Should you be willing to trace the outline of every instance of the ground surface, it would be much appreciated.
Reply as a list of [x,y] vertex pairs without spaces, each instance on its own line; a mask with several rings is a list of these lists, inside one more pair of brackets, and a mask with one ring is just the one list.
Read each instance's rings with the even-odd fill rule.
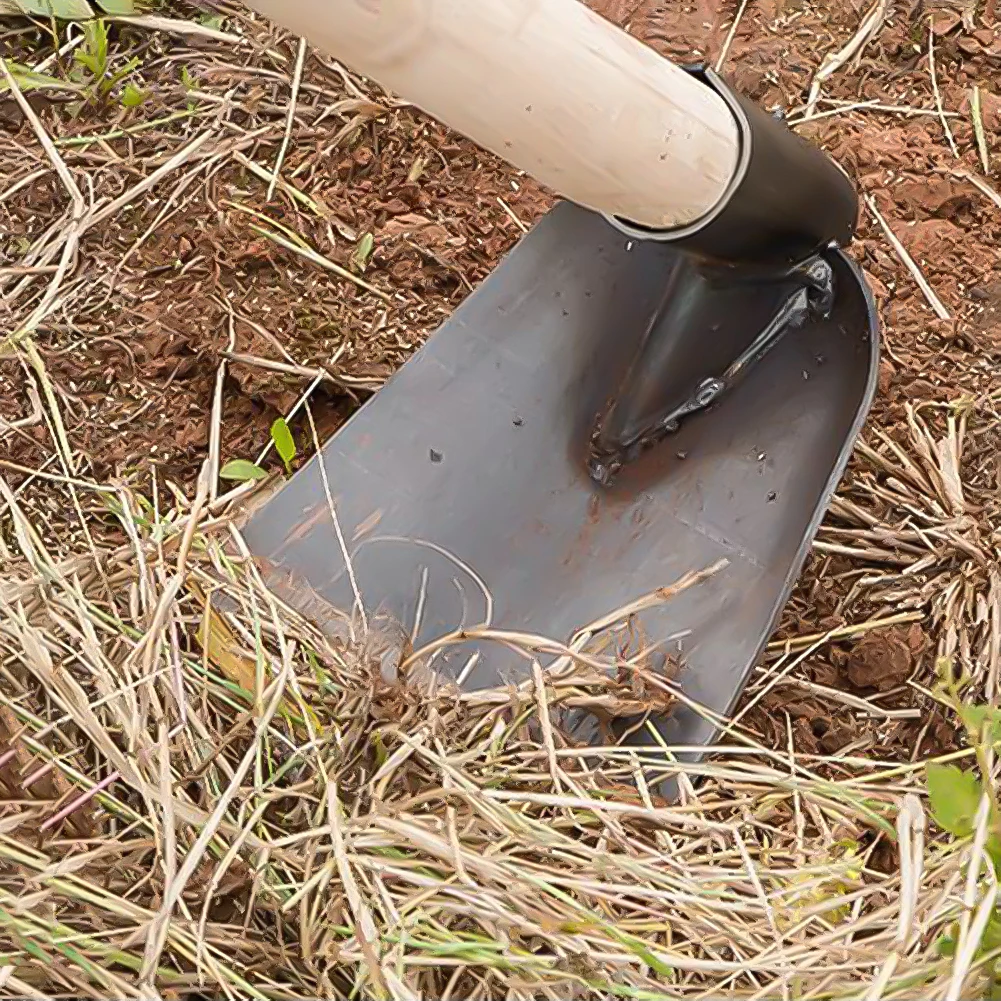
[[[192,496],[205,457],[258,459],[275,418],[285,414],[306,453],[311,434],[300,403],[308,395],[322,436],[331,432],[417,348],[551,202],[548,195],[467,142],[350,76],[328,58],[306,50],[294,99],[298,42],[232,8],[210,13],[179,5],[165,13],[184,22],[111,25],[111,71],[121,67],[125,51],[140,61],[127,78],[143,100],[126,108],[121,81],[103,98],[91,72],[74,70],[75,29],[60,36],[61,54],[33,26],[10,21],[0,33],[0,52],[79,89],[31,89],[33,122],[0,90],[0,316],[6,336],[36,315],[31,339],[0,348],[0,474],[52,547],[79,545],[83,525],[97,546],[116,546],[125,534],[108,495],[86,491],[76,512],[56,489],[67,478],[125,485],[162,502],[174,488]],[[994,699],[1001,665],[1001,580],[998,573],[1001,316],[1001,31],[990,5],[808,3],[755,0],[737,6],[614,0],[604,12],[678,60],[720,59],[740,90],[785,115],[848,170],[864,196],[863,218],[852,252],[869,276],[885,329],[878,398],[854,459],[772,647],[746,696],[740,724],[767,746],[823,756],[913,761],[960,746],[953,719],[929,693],[940,657],[953,657],[981,694]],[[0,568],[19,531],[7,498],[0,516]],[[73,195],[105,211],[73,213]],[[280,160],[278,188],[269,200],[269,178]]]

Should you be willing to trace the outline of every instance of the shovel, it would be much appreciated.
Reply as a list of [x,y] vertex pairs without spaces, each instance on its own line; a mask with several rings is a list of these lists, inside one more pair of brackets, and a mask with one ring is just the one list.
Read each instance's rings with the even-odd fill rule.
[[[249,522],[245,538],[272,575],[288,575],[338,608],[390,615],[419,650],[450,634],[430,660],[439,677],[476,689],[525,680],[532,663],[502,643],[468,636],[477,625],[543,635],[562,641],[616,609],[638,606],[629,630],[675,668],[685,705],[648,727],[632,727],[630,742],[686,745],[692,757],[715,738],[718,718],[731,711],[781,614],[873,400],[878,363],[878,328],[872,300],[860,270],[842,250],[854,233],[858,204],[850,181],[828,158],[704,68],[676,66],[574,0],[253,0],[253,6],[554,189],[564,198],[519,244],[427,343]],[[707,567],[701,582],[666,602],[637,600]],[[580,717],[579,737],[600,740],[596,720]]]

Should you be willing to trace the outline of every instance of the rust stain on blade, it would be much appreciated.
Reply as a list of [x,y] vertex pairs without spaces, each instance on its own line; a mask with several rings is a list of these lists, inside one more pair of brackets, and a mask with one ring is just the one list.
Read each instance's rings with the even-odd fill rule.
[[329,514],[329,509],[324,505],[317,505],[304,519],[293,527],[288,534],[283,547],[290,543],[304,540]]
[[376,510],[362,522],[358,525],[353,534],[352,541],[357,541],[365,535],[372,531],[381,521],[383,514],[382,508]]

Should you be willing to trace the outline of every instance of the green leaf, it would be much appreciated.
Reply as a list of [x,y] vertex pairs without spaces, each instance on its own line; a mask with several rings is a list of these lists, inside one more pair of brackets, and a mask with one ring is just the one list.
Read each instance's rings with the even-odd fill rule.
[[992,744],[1001,741],[1001,710],[988,705],[964,705],[959,708],[958,712],[962,720],[975,742],[985,740]]
[[235,459],[227,463],[220,471],[220,477],[227,480],[242,482],[265,479],[268,474],[258,465],[247,460]]
[[74,51],[74,61],[88,69],[95,77],[101,75],[101,65],[96,56],[87,51],[81,50]]
[[965,705],[959,708],[959,714],[965,725],[971,729],[979,731],[988,718],[994,716],[990,706],[984,705]]
[[927,783],[929,800],[934,818],[941,828],[958,837],[969,837],[973,832],[975,819],[982,796],[982,785],[978,776],[972,772],[964,771],[953,765],[928,764],[927,769]]
[[374,235],[370,232],[363,235],[360,239],[351,257],[350,262],[353,269],[361,272],[365,271],[375,247]]
[[102,69],[102,75],[107,66],[108,54],[108,31],[106,23],[100,19],[92,19],[84,25],[84,31],[86,44],[89,50]]
[[128,82],[124,88],[121,100],[122,105],[128,108],[132,108],[140,106],[147,98],[147,94],[131,82]]
[[123,15],[133,15],[139,13],[139,6],[132,0],[67,0],[0,0],[0,16],[28,16],[48,19],[53,17],[59,20],[87,20],[93,17],[99,12],[114,16]]
[[945,957],[951,957],[955,955],[957,942],[953,935],[943,934],[936,940],[935,947],[939,955]]
[[989,835],[985,844],[985,852],[991,860],[994,868],[995,874],[1001,877],[1001,836],[996,831]]
[[[7,66],[19,88],[23,91],[51,88],[70,90],[79,90],[77,86],[68,81],[37,72],[22,64],[8,61]],[[5,80],[0,80],[0,93],[10,88]]]
[[980,945],[981,952],[995,952],[1001,948],[1001,917],[996,910],[987,922]]
[[93,16],[93,10],[87,0],[0,0],[0,15],[22,15],[31,17],[48,18],[54,17],[58,19],[73,20],[82,20]]
[[296,446],[291,432],[284,418],[278,418],[271,427],[271,437],[276,449],[286,468],[287,473],[291,474],[291,464],[297,454]]

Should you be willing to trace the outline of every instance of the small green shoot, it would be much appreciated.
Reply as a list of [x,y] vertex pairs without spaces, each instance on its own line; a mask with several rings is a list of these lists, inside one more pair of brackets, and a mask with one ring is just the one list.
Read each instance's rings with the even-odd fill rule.
[[121,101],[122,105],[127,108],[134,108],[143,104],[147,100],[148,94],[131,82],[126,83],[122,94]]
[[[297,455],[297,450],[293,436],[284,418],[278,418],[271,426],[271,439],[288,475],[292,475],[292,464]],[[224,465],[219,474],[222,479],[238,482],[256,481],[266,479],[268,474],[260,465],[245,459],[232,459]]]
[[[960,842],[970,842],[976,836],[977,818],[985,793],[988,799],[987,834],[984,849],[997,875],[1001,875],[1001,807],[998,802],[996,786],[992,780],[991,753],[1001,742],[1001,710],[991,705],[970,704],[962,697],[970,682],[970,676],[957,668],[952,658],[941,658],[936,666],[940,681],[936,693],[940,700],[954,711],[964,725],[968,742],[975,753],[976,767],[967,771],[953,764],[929,763],[926,768],[927,794],[931,813],[937,825]],[[1001,962],[997,959],[1001,948],[1001,910],[996,909],[985,926],[977,946],[976,959],[994,957],[991,969],[992,992],[1001,981]],[[935,944],[936,951],[943,957],[954,956],[959,939],[959,924],[939,937]]]
[[29,17],[54,18],[58,20],[81,21],[93,18],[97,10],[109,15],[133,15],[139,12],[137,5],[130,0],[67,0],[5,0],[0,5],[0,15],[19,12]]
[[350,263],[353,270],[360,272],[364,272],[367,268],[369,262],[375,247],[375,242],[373,234],[369,232],[364,234],[360,239],[354,251],[351,256]]
[[240,482],[244,482],[260,480],[267,478],[267,472],[255,463],[242,459],[234,459],[227,463],[220,471],[220,477],[226,480]]
[[284,418],[278,418],[271,426],[271,438],[279,456],[282,460],[287,474],[292,476],[292,463],[296,457],[297,450],[293,436]]
[[970,108],[974,133],[984,175],[990,176],[991,168],[982,110],[980,87],[975,84],[970,91]]
[[84,23],[84,44],[73,52],[73,59],[78,65],[88,70],[98,83],[103,80],[107,74],[108,66],[108,33],[106,24],[103,19],[95,19]]
[[[107,23],[102,19],[97,18],[83,23],[84,37],[84,44],[74,52],[73,57],[78,69],[74,75],[81,84],[87,85],[92,98],[100,100],[106,98],[117,85],[134,71],[139,64],[138,56],[131,58],[119,69],[112,71],[110,64]],[[89,74],[89,81],[82,70]]]
[[188,111],[192,111],[197,107],[197,103],[191,96],[191,92],[197,90],[197,83],[186,65],[182,65],[180,71],[181,83],[188,95],[186,102]]
[[978,776],[970,771],[965,771],[953,765],[933,764],[927,766],[927,787],[930,806],[936,823],[946,831],[957,837],[966,838],[974,834],[975,820],[983,793],[983,786]]

